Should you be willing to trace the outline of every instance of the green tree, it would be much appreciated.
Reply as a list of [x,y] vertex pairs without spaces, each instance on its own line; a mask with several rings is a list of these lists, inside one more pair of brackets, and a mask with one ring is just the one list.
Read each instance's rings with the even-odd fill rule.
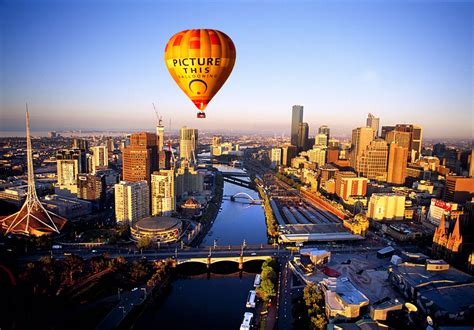
[[276,293],[275,287],[273,283],[270,279],[263,279],[260,286],[257,290],[257,291],[259,295],[264,301],[268,301],[271,297],[275,297]]
[[262,269],[261,276],[262,280],[264,279],[268,279],[273,282],[276,280],[276,273],[273,269],[273,268],[267,266]]

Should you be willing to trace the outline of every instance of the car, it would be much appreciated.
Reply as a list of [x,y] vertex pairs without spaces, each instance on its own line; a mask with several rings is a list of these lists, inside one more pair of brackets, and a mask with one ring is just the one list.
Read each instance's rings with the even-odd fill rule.
[[256,253],[254,252],[250,254],[252,255],[250,256],[256,256]]
[[136,287],[131,290],[132,292],[138,290],[138,287]]
[[98,251],[94,249],[90,252],[95,253],[99,252]]

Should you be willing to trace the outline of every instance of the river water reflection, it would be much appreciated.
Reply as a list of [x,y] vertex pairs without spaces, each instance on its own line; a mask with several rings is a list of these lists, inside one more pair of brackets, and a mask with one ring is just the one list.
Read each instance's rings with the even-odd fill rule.
[[[254,275],[260,271],[260,263],[245,264],[245,271],[240,274],[236,272],[236,264],[230,264],[222,263],[218,268],[219,275],[215,274],[195,276],[182,276],[172,283],[170,290],[162,302],[150,305],[139,318],[134,325],[134,329],[238,329],[247,310],[245,304],[249,290],[253,288]],[[251,205],[245,200],[239,199],[235,202],[224,200],[220,211],[209,233],[201,245],[213,245],[216,240],[217,245],[240,245],[245,238],[247,244],[266,244],[267,240],[265,220],[263,209],[260,205]],[[239,192],[244,192],[258,200],[258,192],[229,183],[224,183],[224,195],[233,195]],[[220,166],[220,171],[242,171],[232,167]],[[203,265],[195,264],[189,264],[191,268],[199,271]],[[222,275],[222,268],[229,270],[228,275]]]
[[[235,202],[231,201],[227,198],[223,199],[222,207],[210,231],[204,240],[202,245],[213,245],[215,239],[218,245],[240,245],[245,238],[247,244],[266,244],[267,240],[265,218],[262,206],[258,205],[251,205],[247,200],[238,198]],[[232,196],[242,191],[258,201],[259,197],[256,191],[226,182],[224,186],[224,196]],[[233,172],[244,172],[240,169],[238,169],[228,166],[219,166],[218,169],[222,171]]]

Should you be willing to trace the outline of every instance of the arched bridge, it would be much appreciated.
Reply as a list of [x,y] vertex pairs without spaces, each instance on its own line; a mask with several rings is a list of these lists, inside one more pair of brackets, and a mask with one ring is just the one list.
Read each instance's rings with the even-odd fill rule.
[[257,260],[262,260],[264,261],[271,257],[270,255],[240,256],[213,256],[211,255],[207,257],[195,258],[178,258],[176,264],[178,265],[186,263],[195,262],[205,264],[208,268],[212,264],[223,261],[234,262],[239,264],[239,269],[242,269],[245,262]]
[[244,192],[239,192],[233,195],[224,195],[224,197],[231,200],[231,201],[235,201],[238,199],[244,199],[250,201],[251,204],[255,204],[261,201],[260,199],[256,199]]

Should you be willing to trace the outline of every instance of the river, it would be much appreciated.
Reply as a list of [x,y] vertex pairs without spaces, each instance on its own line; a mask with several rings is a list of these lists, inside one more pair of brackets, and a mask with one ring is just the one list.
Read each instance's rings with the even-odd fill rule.
[[[204,274],[197,276],[186,276],[186,270],[181,271],[178,267],[179,278],[172,283],[170,290],[162,302],[150,305],[135,323],[134,329],[148,329],[152,328],[169,329],[238,329],[242,321],[244,312],[247,311],[245,304],[249,290],[253,288],[254,275],[260,271],[260,263],[252,262],[244,265],[244,271],[239,274],[236,263],[219,263],[211,267],[211,272],[217,272],[221,275],[215,274],[206,275],[205,268],[198,264],[188,264],[187,271],[191,268]],[[215,240],[218,245],[240,245],[245,238],[246,244],[266,244],[267,240],[265,220],[263,209],[260,205],[251,205],[245,200],[239,199],[235,202],[225,199],[222,204],[221,209],[211,229],[201,245],[213,246]],[[224,187],[224,196],[230,196],[242,191],[253,198],[258,199],[258,192],[225,182]],[[241,170],[226,166],[218,166],[219,170],[236,172]]]

